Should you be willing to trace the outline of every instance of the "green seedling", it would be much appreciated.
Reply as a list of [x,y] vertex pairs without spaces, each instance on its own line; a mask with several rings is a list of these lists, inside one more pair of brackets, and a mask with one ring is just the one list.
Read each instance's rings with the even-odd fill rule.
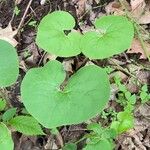
[[106,119],[109,117],[111,117],[109,118],[113,121],[115,117],[116,119],[117,112],[111,108],[107,109],[109,110],[102,111],[101,116],[101,118]]
[[115,81],[118,86],[119,90],[121,93],[118,94],[118,99],[116,100],[122,107],[123,105],[124,111],[118,113],[117,116],[116,120],[113,121],[111,125],[111,128],[115,129],[117,133],[117,134],[121,134],[121,133],[125,132],[134,127],[134,118],[133,114],[134,106],[136,102],[136,96],[135,94],[131,94],[127,89],[125,85],[122,84],[120,78],[117,77],[116,79],[115,77]]
[[91,123],[93,124],[88,125],[87,129],[92,131],[90,133],[86,135],[87,139],[87,144],[83,150],[101,150],[99,149],[108,150],[112,150],[114,148],[114,144],[113,140],[116,136],[116,131],[114,129],[106,128],[101,127],[101,125],[96,123]]
[[126,111],[119,112],[117,115],[117,120],[112,122],[111,127],[113,129],[118,133],[116,134],[120,134],[129,130],[130,128],[131,130],[134,126],[134,120],[133,113],[128,110],[124,110]]
[[149,101],[150,100],[150,96],[147,85],[143,85],[141,89],[140,94],[141,103],[143,104]]
[[32,20],[34,21],[31,21],[27,24],[30,26],[36,27],[37,25],[36,26],[37,22],[38,21]]
[[19,10],[18,6],[15,6],[14,12],[16,16],[18,16],[20,12],[20,8]]

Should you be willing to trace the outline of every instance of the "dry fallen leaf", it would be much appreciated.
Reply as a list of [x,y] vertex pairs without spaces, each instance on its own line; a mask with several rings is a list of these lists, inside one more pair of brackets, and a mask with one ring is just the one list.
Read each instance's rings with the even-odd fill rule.
[[131,3],[131,7],[133,11],[136,9],[137,9],[142,6],[145,6],[145,0],[131,0],[130,5]]
[[[142,59],[146,59],[147,58],[144,53],[144,49],[143,51],[140,41],[137,39],[133,39],[131,46],[131,49],[126,52],[129,53],[141,53],[140,59],[141,58]],[[150,55],[150,44],[146,42],[145,41],[145,46],[147,50],[148,55]]]
[[132,11],[131,12],[134,18],[135,17],[137,19],[139,19],[145,10],[146,4],[144,0],[131,0],[131,7]]
[[147,6],[144,13],[142,15],[139,19],[138,22],[141,24],[149,24],[150,22],[150,8],[149,10],[150,6]]
[[87,11],[91,9],[91,6],[93,1],[91,0],[72,0],[72,3],[76,4],[77,7],[76,12],[78,17],[80,17]]
[[111,2],[107,5],[106,5],[105,9],[107,14],[111,14],[119,10],[121,10],[121,4],[118,2],[114,1],[112,2]]
[[133,16],[134,17],[136,18],[139,24],[146,24],[150,23],[150,11],[149,9],[150,5],[149,3],[147,4],[146,5],[145,0],[131,0],[130,4],[131,4],[132,11],[131,12]]
[[10,23],[6,28],[2,29],[1,27],[0,30],[0,39],[4,40],[8,42],[14,46],[15,47],[18,43],[14,38],[14,37],[17,33],[17,30],[15,30],[13,31]]

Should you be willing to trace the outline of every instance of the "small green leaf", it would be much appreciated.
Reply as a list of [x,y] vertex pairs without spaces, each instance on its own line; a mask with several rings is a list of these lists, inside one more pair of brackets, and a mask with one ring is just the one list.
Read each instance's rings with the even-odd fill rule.
[[13,150],[14,148],[14,144],[11,136],[11,132],[9,130],[6,126],[5,124],[1,123],[0,124],[0,150]]
[[107,128],[105,129],[104,127],[104,131],[102,137],[102,138],[111,139],[115,139],[117,135],[116,130],[115,130],[111,128]]
[[118,133],[119,131],[118,132],[120,123],[119,121],[113,121],[111,124],[110,128],[113,129]]
[[16,113],[16,108],[11,108],[9,109],[3,114],[2,119],[5,123],[6,122],[13,118]]
[[132,118],[128,118],[130,119],[125,119],[124,122],[123,120],[119,126],[118,131],[120,133],[126,132],[128,130],[133,128],[134,126],[134,119]]
[[112,144],[106,139],[101,139],[98,143],[94,144],[87,144],[85,148],[82,149],[84,150],[113,150]]
[[130,104],[134,105],[136,102],[136,95],[134,93],[128,100]]
[[92,123],[88,125],[87,128],[88,130],[92,130],[96,133],[100,135],[103,133],[103,129],[100,124],[96,123]]
[[[36,43],[37,43],[39,47],[48,52],[54,54],[58,56],[68,57],[69,56],[74,56],[80,53],[81,51],[79,45],[80,47],[80,34],[76,31],[70,31],[74,28],[75,24],[75,21],[72,15],[67,12],[63,11],[55,11],[45,16],[40,23],[38,27],[38,30],[36,39]],[[65,34],[65,31],[69,33]]]
[[116,54],[117,54],[121,53],[130,47],[134,34],[134,30],[133,25],[126,17],[120,16],[113,16],[109,15],[111,16],[104,16],[99,19],[97,19],[95,23],[96,31],[90,31],[85,33],[82,39],[82,45],[81,43],[83,53],[88,57],[92,59],[102,59],[110,57]]
[[131,96],[131,94],[128,90],[126,93],[125,91],[125,96],[127,100],[129,100]]
[[0,40],[0,87],[5,87],[9,86],[14,83],[17,79],[19,72],[19,66],[17,54],[15,48],[7,42],[2,40]]
[[124,111],[123,112],[119,112],[117,116],[118,121],[117,119],[117,121],[113,121],[111,125],[111,128],[117,130],[115,131],[119,134],[125,132],[130,129],[134,127],[134,118],[132,113],[130,111],[130,113],[127,111],[128,112]]
[[11,125],[13,127],[18,131],[26,135],[44,135],[43,130],[42,132],[41,126],[38,124],[37,119],[36,121],[33,117],[27,116],[18,116],[14,118],[9,121],[9,122]]
[[145,92],[149,91],[148,90],[148,88],[146,84],[142,86],[141,90]]
[[140,93],[141,102],[142,101],[144,101],[147,97],[148,99],[148,95],[147,92],[143,91]]
[[73,143],[69,143],[65,144],[65,145],[62,150],[77,150],[77,145]]
[[6,101],[2,99],[0,99],[0,111],[3,111],[5,109],[6,105]]
[[21,87],[21,93],[23,102],[28,112],[35,118],[44,126],[48,128],[54,128],[60,126],[80,123],[89,119],[93,117],[101,111],[103,110],[106,104],[109,100],[110,92],[110,86],[108,76],[104,70],[98,66],[92,65],[87,66],[82,68],[78,71],[67,81],[67,85],[64,87],[62,87],[62,84],[65,79],[66,74],[61,63],[57,61],[50,61],[43,67],[29,70],[23,80]]

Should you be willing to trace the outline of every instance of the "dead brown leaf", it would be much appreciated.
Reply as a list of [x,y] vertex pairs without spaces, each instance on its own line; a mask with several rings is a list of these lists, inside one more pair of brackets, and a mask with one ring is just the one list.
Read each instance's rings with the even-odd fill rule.
[[[142,59],[146,59],[147,58],[144,53],[144,51],[139,40],[137,39],[133,39],[131,46],[131,49],[126,52],[129,53],[141,53],[140,59],[141,58]],[[145,46],[147,50],[148,55],[150,55],[150,44],[146,42],[145,41]]]
[[132,11],[133,11],[139,8],[141,9],[142,6],[143,8],[146,4],[145,5],[145,0],[131,0],[130,4],[131,4]]
[[149,24],[150,22],[150,9],[149,8],[150,6],[146,7],[146,10],[145,11],[139,19],[138,22],[141,24]]
[[134,17],[138,20],[142,15],[143,14],[145,10],[146,4],[144,0],[131,0],[131,4],[130,2],[132,11],[131,12],[133,16]]
[[2,29],[1,27],[0,30],[0,39],[4,40],[8,42],[14,46],[15,47],[18,43],[14,38],[14,37],[17,33],[17,30],[14,30],[13,32],[12,27],[10,23],[6,28]]
[[93,2],[92,0],[72,0],[73,3],[76,4],[77,7],[76,12],[78,17],[80,17],[86,12],[91,9],[91,6]]
[[146,3],[145,0],[131,0],[130,4],[131,4],[132,11],[131,12],[133,16],[134,17],[136,18],[139,24],[146,24],[150,23],[150,3]]

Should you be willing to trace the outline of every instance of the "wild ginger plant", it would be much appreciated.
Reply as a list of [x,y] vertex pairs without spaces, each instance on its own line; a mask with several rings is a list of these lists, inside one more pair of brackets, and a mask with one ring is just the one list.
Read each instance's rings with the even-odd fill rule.
[[[63,65],[58,61],[54,60],[46,63],[43,67],[30,69],[26,74],[21,85],[21,98],[24,105],[28,112],[33,116],[32,119],[27,116],[17,116],[10,119],[8,123],[13,126],[19,131],[23,133],[34,134],[44,134],[37,121],[45,127],[50,129],[65,125],[78,124],[90,119],[100,113],[105,107],[109,100],[110,94],[110,85],[108,76],[106,70],[95,65],[84,66],[71,76],[66,85],[64,83],[66,75]],[[95,20],[95,31],[89,31],[81,35],[78,31],[74,30],[75,24],[75,20],[72,15],[67,12],[61,11],[55,11],[45,16],[41,21],[38,27],[36,42],[38,46],[47,52],[62,57],[66,57],[75,56],[82,53],[91,59],[101,59],[108,58],[114,55],[122,52],[129,48],[134,35],[134,31],[132,23],[125,17],[119,16],[105,16]],[[4,41],[0,43],[0,87],[5,87],[11,85],[16,81],[19,71],[17,55],[12,46],[3,43]],[[6,149],[10,150],[13,149],[13,144],[10,134],[10,132],[4,123],[1,122],[0,131],[10,138],[5,141],[1,140],[4,137],[0,137],[0,149]],[[37,131],[32,132],[31,128],[24,128],[27,123],[32,122],[32,127],[36,126]],[[107,138],[100,143],[101,144],[108,143]],[[11,146],[9,147],[5,147],[8,142]],[[12,55],[8,60],[8,53]]]

